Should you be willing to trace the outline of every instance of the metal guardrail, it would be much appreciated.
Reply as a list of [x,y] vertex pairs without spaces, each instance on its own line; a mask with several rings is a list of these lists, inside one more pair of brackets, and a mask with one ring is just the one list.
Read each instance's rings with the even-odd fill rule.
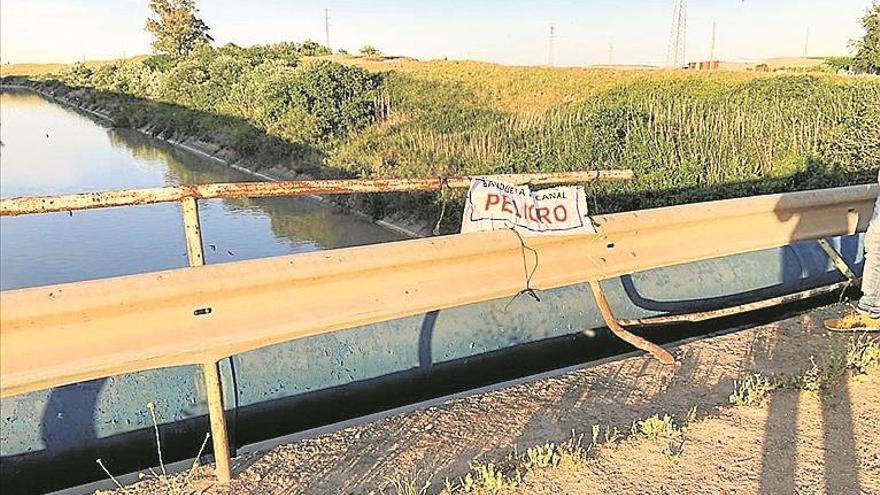
[[[179,202],[181,206],[189,266],[196,267],[205,265],[197,199],[270,197],[440,190],[444,188],[467,188],[472,180],[470,176],[422,179],[328,180],[220,183],[85,193],[66,195],[21,197],[0,199],[0,216],[11,216],[172,202]],[[219,372],[219,358],[202,361],[218,478],[223,483],[232,478]],[[633,177],[632,170],[598,170],[594,171],[501,175],[491,177],[517,184],[553,184],[587,182],[602,180],[626,180]],[[2,396],[34,390],[26,386],[10,386],[7,379],[2,386]],[[9,335],[10,320],[6,320],[0,329],[5,335]],[[0,346],[3,356],[10,355],[11,345]],[[41,381],[39,387],[54,387],[54,382]],[[17,353],[26,354],[26,350],[16,347]],[[4,375],[9,377],[9,368],[5,368]],[[124,372],[124,368],[117,368],[116,373]],[[41,311],[42,305],[37,304],[37,311]],[[41,345],[35,342],[26,346]]]
[[[304,337],[516,294],[524,288],[523,259],[524,242],[541,259],[528,282],[533,289],[546,289],[599,280],[643,270],[781,246],[794,242],[855,233],[866,228],[878,190],[876,184],[710,202],[593,217],[601,233],[592,235],[526,237],[503,231],[437,237],[184,269],[44,287],[0,292],[0,368],[2,397],[112,375],[183,364],[203,364],[218,478],[228,482],[231,472],[217,361],[237,353]],[[178,200],[182,203],[190,265],[203,265],[196,198],[191,195]],[[602,309],[608,323],[616,323],[606,303]],[[594,292],[598,305],[603,306],[601,292]],[[45,207],[64,211],[57,203]]]

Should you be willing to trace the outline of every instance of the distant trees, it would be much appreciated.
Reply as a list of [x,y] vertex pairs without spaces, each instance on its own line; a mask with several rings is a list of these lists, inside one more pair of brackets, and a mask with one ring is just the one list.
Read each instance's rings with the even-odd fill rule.
[[327,47],[320,44],[310,39],[306,39],[299,47],[299,51],[302,56],[320,56],[331,55],[332,51]]
[[378,57],[382,55],[380,51],[373,46],[369,44],[365,44],[360,50],[360,54],[367,57]]
[[853,68],[859,71],[876,74],[880,74],[880,2],[874,1],[862,19],[861,22],[865,30],[865,34],[862,39],[853,41],[852,45],[855,50],[855,54],[853,58]]
[[828,67],[835,72],[844,71],[848,71],[852,69],[853,63],[853,58],[848,56],[834,56],[830,57],[826,57],[824,61],[824,65]]
[[156,37],[151,46],[159,53],[174,56],[186,55],[200,45],[205,44],[214,40],[206,33],[210,29],[204,22],[196,16],[197,11],[194,0],[150,0],[150,8],[159,19],[148,18],[146,24],[146,30]]

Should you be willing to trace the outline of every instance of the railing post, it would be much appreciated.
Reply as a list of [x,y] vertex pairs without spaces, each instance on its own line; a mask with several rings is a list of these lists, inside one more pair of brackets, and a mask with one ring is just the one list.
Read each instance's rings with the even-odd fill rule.
[[834,265],[836,269],[850,281],[854,281],[857,277],[843,258],[830,244],[826,239],[821,238],[816,241]]
[[225,418],[222,396],[222,392],[219,371],[219,363],[215,362],[202,364],[207,394],[209,415],[210,420],[217,478],[219,483],[227,483],[231,480],[232,472]]
[[190,266],[202,266],[205,264],[204,259],[198,207],[196,199],[192,197],[187,197],[181,200],[181,206],[183,217],[188,260]]
[[[219,370],[219,362],[209,362],[202,365],[206,391],[217,478],[219,483],[229,483],[232,473],[228,438],[226,426],[222,391]],[[181,202],[188,259],[190,267],[202,266],[205,264],[197,200],[192,197],[185,197]]]

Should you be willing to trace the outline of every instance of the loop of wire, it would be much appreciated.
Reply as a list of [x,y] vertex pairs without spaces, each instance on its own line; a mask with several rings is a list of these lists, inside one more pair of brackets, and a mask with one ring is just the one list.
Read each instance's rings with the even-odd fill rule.
[[433,236],[438,236],[440,234],[440,230],[441,224],[444,218],[447,204],[447,200],[443,193],[449,188],[448,182],[448,178],[441,176],[438,177],[440,188],[440,195],[442,199],[441,210],[438,218],[432,232]]
[[[537,290],[531,287],[531,280],[537,270],[539,262],[538,252],[531,247],[527,246],[521,234],[512,226],[507,226],[517,237],[520,243],[522,256],[525,280],[525,287],[511,298],[504,307],[505,313],[511,304],[520,296],[525,294],[531,297],[537,302],[542,302],[537,293]],[[530,252],[534,255],[534,265],[530,272],[528,265],[526,254],[526,250]]]

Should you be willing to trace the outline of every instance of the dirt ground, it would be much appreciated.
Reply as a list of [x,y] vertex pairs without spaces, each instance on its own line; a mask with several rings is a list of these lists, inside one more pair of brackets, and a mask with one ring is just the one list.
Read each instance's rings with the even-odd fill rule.
[[[775,493],[880,494],[880,373],[841,380],[824,394],[791,389],[774,392],[759,406],[732,406],[728,400],[736,380],[751,372],[792,375],[802,372],[834,350],[845,349],[850,336],[826,334],[820,321],[843,310],[838,305],[794,317],[770,325],[681,345],[673,350],[679,365],[667,368],[647,356],[612,361],[560,375],[447,402],[440,405],[281,446],[234,461],[236,477],[228,487],[213,485],[209,466],[165,480],[147,480],[115,493],[281,494],[402,493],[393,483],[413,481],[419,489],[430,479],[430,487],[424,493],[441,493],[447,479],[455,487],[474,464],[500,461],[533,446],[553,442],[560,444],[583,435],[588,443],[595,424],[600,432],[599,444],[587,459],[526,471],[518,486],[506,486],[497,493],[657,493]],[[675,441],[628,436],[633,423],[655,414],[670,414],[678,423],[692,417]],[[605,444],[604,440],[616,428],[624,438]]]
[[693,423],[674,444],[680,449],[680,455],[671,459],[667,453],[668,440],[638,437],[609,448],[601,448],[593,460],[552,469],[530,471],[524,478],[523,485],[503,493],[540,494],[655,493],[660,494],[696,493],[829,494],[880,494],[880,385],[880,377],[875,373],[861,380],[842,384],[828,396],[821,398],[808,392],[788,391],[775,393],[763,407],[738,407],[720,411],[716,416]]

